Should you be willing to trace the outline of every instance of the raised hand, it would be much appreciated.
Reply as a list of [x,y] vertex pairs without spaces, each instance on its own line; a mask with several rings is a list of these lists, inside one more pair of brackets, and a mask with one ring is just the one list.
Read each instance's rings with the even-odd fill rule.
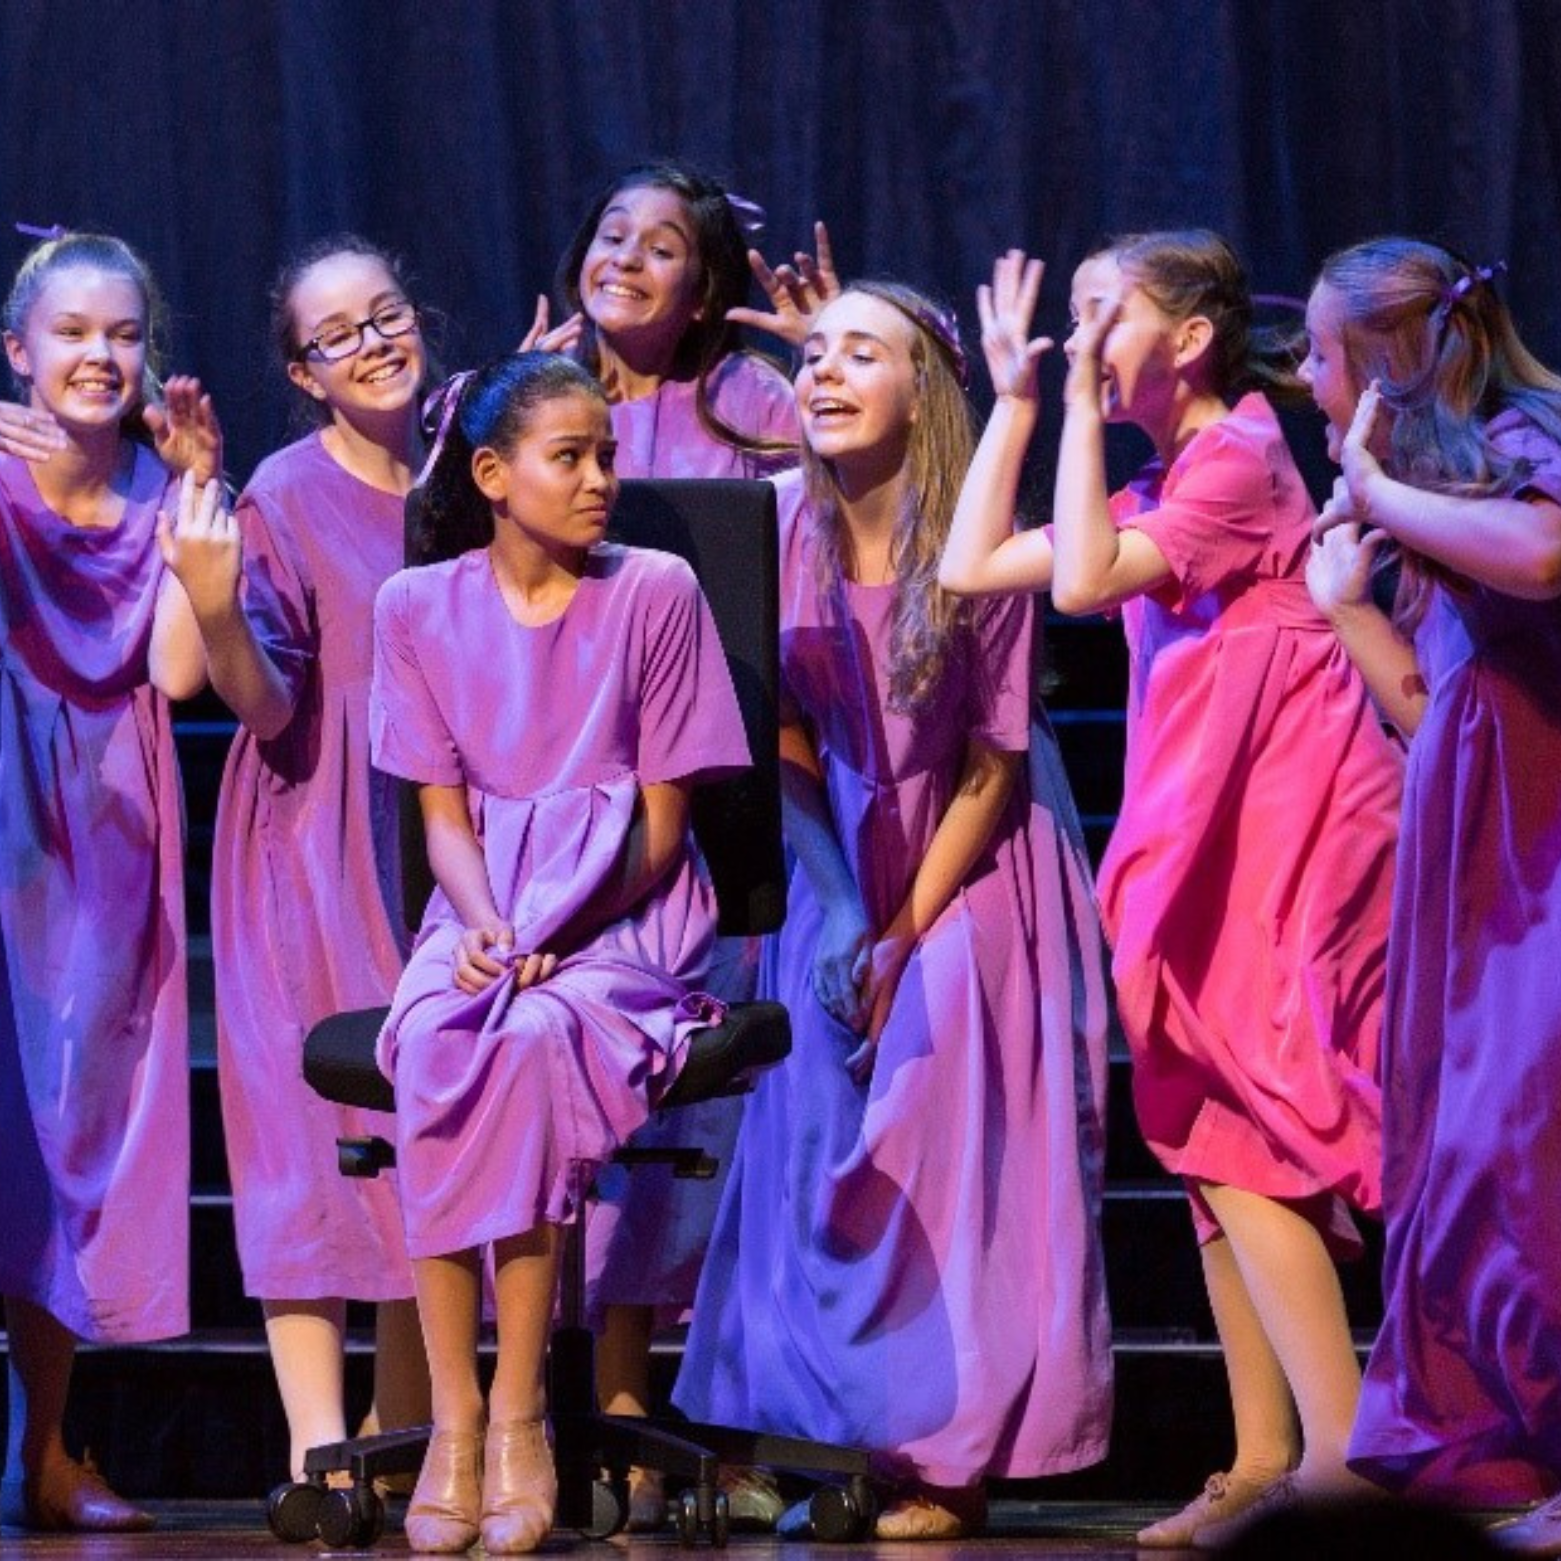
[[1055,345],[1050,337],[1028,338],[1044,273],[1044,265],[1039,259],[1028,259],[1022,250],[1010,249],[994,263],[992,284],[978,287],[977,301],[982,347],[996,395],[1032,401],[1037,397],[1037,365],[1041,357]]
[[485,990],[506,973],[506,958],[514,948],[514,930],[507,923],[497,922],[490,925],[466,928],[462,933],[454,955],[454,984],[469,995],[476,995]]
[[68,440],[62,428],[50,413],[13,402],[0,402],[0,451],[30,462],[43,463],[55,452],[66,448]]
[[743,307],[728,310],[727,319],[736,324],[750,326],[777,337],[797,348],[808,338],[818,313],[843,290],[835,269],[826,225],[820,220],[814,226],[816,257],[798,250],[791,264],[782,263],[772,270],[756,249],[748,252],[750,268],[772,305],[772,313]]
[[143,411],[144,422],[152,433],[158,456],[174,471],[192,473],[199,483],[204,484],[221,477],[223,454],[222,432],[209,395],[202,392],[199,379],[191,376],[173,376],[163,385],[164,397],[162,404],[148,404]]
[[1380,384],[1374,379],[1361,394],[1348,430],[1342,442],[1340,455],[1344,481],[1352,506],[1358,517],[1365,518],[1370,514],[1370,485],[1384,474],[1381,465],[1371,447],[1372,441],[1377,432],[1377,421],[1381,406]]
[[1097,408],[1099,403],[1103,348],[1108,335],[1120,316],[1123,302],[1121,291],[1112,291],[1095,305],[1078,321],[1065,346],[1069,369],[1064,388],[1064,399],[1070,405],[1078,403]]
[[207,620],[219,616],[236,602],[242,567],[242,546],[238,527],[227,507],[221,481],[215,478],[199,483],[193,470],[186,469],[181,479],[175,516],[160,510],[156,530],[156,541],[165,564],[180,582],[198,619]]
[[550,308],[546,295],[539,295],[533,321],[518,345],[517,352],[537,351],[560,353],[568,351],[577,344],[583,328],[584,316],[578,312],[571,315],[557,326],[549,329]]

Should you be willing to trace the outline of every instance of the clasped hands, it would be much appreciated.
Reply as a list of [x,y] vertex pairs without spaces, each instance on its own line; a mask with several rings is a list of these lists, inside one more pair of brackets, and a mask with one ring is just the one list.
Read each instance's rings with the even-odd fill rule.
[[523,955],[515,954],[515,930],[506,923],[497,923],[464,929],[458,942],[454,962],[454,981],[456,986],[470,995],[480,994],[501,978],[511,975],[516,990],[524,990],[548,980],[558,967],[558,955],[537,951]]
[[891,929],[875,938],[859,905],[841,902],[827,908],[814,957],[812,986],[819,1003],[839,1024],[859,1038],[859,1043],[844,1061],[848,1071],[858,1084],[866,1084],[872,1076],[879,1038],[886,1023],[903,973],[915,946],[915,938]]

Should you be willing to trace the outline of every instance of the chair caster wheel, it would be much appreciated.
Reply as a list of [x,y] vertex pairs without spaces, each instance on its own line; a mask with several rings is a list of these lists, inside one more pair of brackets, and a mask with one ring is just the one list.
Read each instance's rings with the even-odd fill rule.
[[326,1491],[318,1519],[318,1537],[331,1549],[362,1549],[373,1545],[383,1531],[384,1517],[383,1503],[370,1484],[355,1484],[349,1488]]
[[273,1489],[267,1497],[266,1516],[269,1528],[275,1537],[282,1542],[292,1544],[309,1542],[317,1538],[320,1513],[326,1493],[324,1486],[306,1482],[284,1482]]
[[682,1546],[690,1548],[695,1546],[698,1542],[700,1528],[698,1514],[698,1504],[696,1492],[692,1489],[686,1489],[680,1495],[675,1506],[674,1513],[679,1540]]
[[706,1533],[713,1548],[726,1549],[730,1538],[730,1503],[726,1493],[719,1491],[711,1492],[708,1485],[705,1490],[709,1508],[709,1519],[701,1520],[699,1494],[695,1488],[684,1489],[674,1505],[673,1513],[681,1546],[694,1548]]
[[611,1480],[600,1479],[593,1481],[591,1524],[577,1531],[585,1538],[591,1540],[605,1540],[620,1532],[626,1524],[628,1516],[627,1480]]
[[714,1497],[712,1518],[710,1526],[710,1535],[713,1548],[724,1550],[728,1547],[731,1529],[729,1496],[724,1492],[718,1491]]
[[814,1492],[809,1502],[811,1537],[822,1542],[845,1543],[871,1537],[877,1513],[877,1504],[870,1484],[860,1477],[854,1477],[848,1487],[824,1486]]

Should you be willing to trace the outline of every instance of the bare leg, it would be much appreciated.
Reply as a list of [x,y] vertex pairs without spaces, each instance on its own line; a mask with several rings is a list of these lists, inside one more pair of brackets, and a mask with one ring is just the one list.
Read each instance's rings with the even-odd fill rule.
[[342,1299],[312,1300],[266,1299],[262,1303],[271,1356],[289,1427],[291,1475],[295,1479],[302,1479],[304,1455],[312,1447],[344,1439],[344,1339],[346,1304]]
[[76,1347],[75,1335],[46,1311],[26,1299],[5,1297],[5,1316],[8,1335],[8,1429],[4,1475],[8,1481],[37,1475],[48,1465],[63,1461],[67,1456],[63,1441],[63,1420]]
[[409,1300],[380,1302],[376,1309],[376,1343],[373,1406],[369,1412],[379,1431],[426,1424],[432,1419],[431,1390],[428,1366],[416,1301]]
[[1293,1401],[1285,1374],[1253,1305],[1228,1240],[1221,1236],[1201,1247],[1205,1279],[1228,1378],[1235,1431],[1235,1450],[1232,1473],[1242,1478],[1268,1482],[1297,1464],[1301,1450]]
[[645,1305],[613,1304],[605,1309],[604,1330],[598,1342],[596,1368],[598,1397],[604,1412],[619,1415],[646,1416],[649,1412],[650,1345],[654,1318],[654,1308]]
[[1289,1384],[1301,1422],[1302,1454],[1296,1481],[1303,1490],[1340,1492],[1372,1488],[1346,1469],[1344,1458],[1360,1392],[1360,1374],[1335,1265],[1315,1227],[1291,1209],[1271,1199],[1235,1187],[1208,1185],[1203,1190],[1225,1233],[1255,1313]]

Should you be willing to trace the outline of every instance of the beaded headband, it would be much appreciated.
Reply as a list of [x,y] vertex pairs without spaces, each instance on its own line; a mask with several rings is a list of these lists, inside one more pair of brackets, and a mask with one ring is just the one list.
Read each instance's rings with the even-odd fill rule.
[[909,307],[901,305],[902,310],[938,342],[950,358],[957,379],[962,389],[969,389],[969,364],[960,340],[957,320],[951,311],[942,310],[928,302],[923,301]]

